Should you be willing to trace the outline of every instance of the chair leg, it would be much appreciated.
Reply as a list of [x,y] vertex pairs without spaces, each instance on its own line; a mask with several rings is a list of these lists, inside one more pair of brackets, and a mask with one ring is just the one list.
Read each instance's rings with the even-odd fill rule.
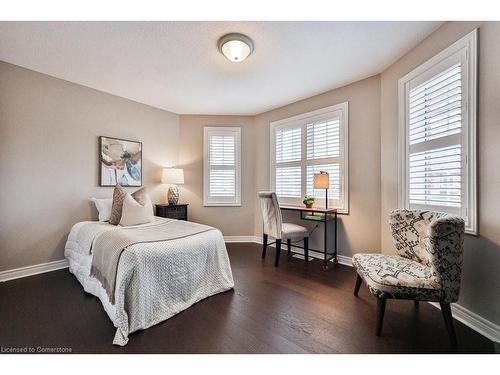
[[354,290],[354,296],[358,296],[358,294],[360,287],[362,283],[362,279],[360,275],[358,273]]
[[281,252],[281,239],[276,239],[276,252],[275,267],[278,267],[279,263],[280,254]]
[[287,239],[287,245],[288,257],[291,257],[291,239]]
[[418,308],[419,306],[419,301],[418,300],[414,300],[414,304],[415,308]]
[[376,335],[380,337],[381,333],[386,303],[386,298],[378,298],[377,301],[377,318]]
[[309,247],[308,242],[309,244],[309,239],[308,237],[304,237],[303,241],[304,243],[304,254],[306,263],[309,262]]
[[267,234],[263,234],[263,243],[262,258],[265,258],[266,254],[268,240],[268,236]]
[[440,302],[441,309],[445,322],[449,338],[452,345],[452,346],[456,346],[457,344],[457,340],[455,331],[454,326],[453,319],[451,311],[451,307],[449,303],[444,303]]

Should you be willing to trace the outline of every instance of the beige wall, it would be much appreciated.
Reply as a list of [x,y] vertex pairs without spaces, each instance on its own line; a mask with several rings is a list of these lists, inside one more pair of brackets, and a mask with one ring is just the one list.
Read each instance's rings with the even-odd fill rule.
[[[256,142],[252,116],[214,116],[192,115],[180,115],[179,147],[179,165],[184,168],[185,176],[185,184],[180,187],[181,201],[189,202],[189,220],[211,225],[220,229],[225,236],[246,236],[253,235],[255,189],[254,184],[254,173],[255,169],[254,146]],[[203,207],[203,130],[204,126],[232,126],[241,127],[242,165],[241,207]]]
[[[339,230],[339,255],[351,256],[357,252],[380,252],[380,108],[380,76],[374,76],[369,78],[259,115],[255,117],[256,142],[255,147],[256,168],[255,177],[256,191],[269,190],[270,166],[269,158],[270,144],[270,122],[347,101],[349,102],[349,215],[342,215]],[[255,235],[261,236],[262,227],[258,206],[256,200],[255,213]],[[312,246],[318,248],[322,246],[321,227],[312,235]],[[305,222],[296,219],[296,215],[286,215],[286,220],[304,224]]]
[[69,230],[74,223],[95,217],[95,210],[89,202],[89,197],[112,197],[112,188],[98,187],[98,136],[104,135],[143,141],[143,182],[149,189],[154,203],[164,199],[164,186],[158,185],[160,167],[176,164],[178,141],[178,116],[174,114],[5,63],[0,62],[0,211],[0,271],[62,259],[64,246]]
[[479,27],[478,148],[478,171],[479,237],[466,235],[465,255],[463,267],[462,289],[459,304],[495,323],[500,325],[500,300],[499,296],[500,284],[500,174],[499,170],[500,148],[500,22],[450,22],[445,24],[410,52],[381,74],[381,231],[382,252],[387,253],[394,253],[387,222],[387,213],[392,209],[397,207],[397,170],[398,96],[397,91],[398,79],[475,28]]

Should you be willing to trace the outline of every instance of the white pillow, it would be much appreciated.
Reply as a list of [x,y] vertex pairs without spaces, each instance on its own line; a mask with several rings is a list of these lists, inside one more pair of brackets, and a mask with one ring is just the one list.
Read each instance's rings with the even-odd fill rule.
[[103,198],[105,199],[94,198],[90,199],[93,201],[95,205],[99,215],[98,218],[101,222],[109,221],[111,214],[113,198]]
[[122,216],[120,220],[119,225],[124,226],[129,226],[142,224],[152,222],[154,219],[153,209],[151,201],[148,195],[145,193],[144,201],[144,205],[142,205],[134,199],[128,192],[123,202]]

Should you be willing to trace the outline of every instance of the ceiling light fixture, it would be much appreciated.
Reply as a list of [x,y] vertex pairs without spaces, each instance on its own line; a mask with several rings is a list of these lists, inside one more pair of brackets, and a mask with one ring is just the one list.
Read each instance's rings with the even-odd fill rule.
[[218,48],[221,53],[229,60],[233,62],[240,62],[244,60],[252,53],[254,49],[254,45],[252,40],[245,35],[238,33],[231,33],[223,36],[219,39],[218,44]]

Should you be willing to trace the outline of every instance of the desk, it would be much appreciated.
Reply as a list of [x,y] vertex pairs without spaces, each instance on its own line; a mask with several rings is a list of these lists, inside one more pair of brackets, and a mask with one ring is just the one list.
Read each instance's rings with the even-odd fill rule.
[[[307,208],[302,206],[280,205],[281,210],[300,212],[300,220],[304,220],[324,223],[324,246],[322,251],[309,248],[309,251],[320,253],[324,255],[324,270],[328,269],[328,261],[333,259],[334,263],[337,263],[337,209],[329,209],[313,207],[314,208]],[[334,233],[335,235],[334,248],[333,252],[329,253],[327,243],[328,235],[327,224],[332,221],[334,222]],[[302,246],[292,245],[293,247],[302,248]]]

